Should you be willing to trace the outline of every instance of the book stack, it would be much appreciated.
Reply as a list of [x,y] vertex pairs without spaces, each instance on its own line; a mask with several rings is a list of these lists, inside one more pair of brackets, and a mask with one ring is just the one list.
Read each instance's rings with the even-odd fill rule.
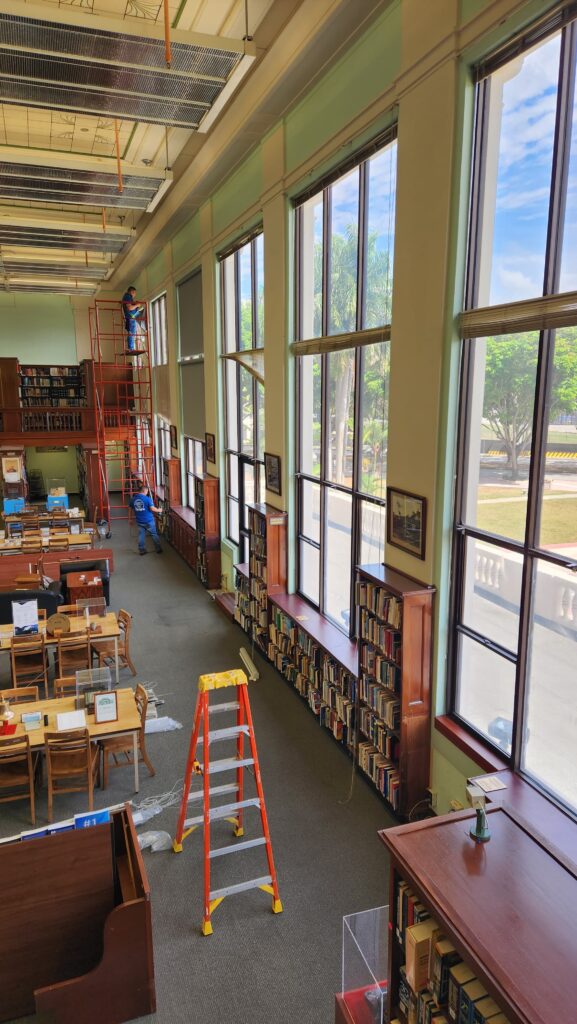
[[251,636],[252,631],[252,618],[250,612],[250,601],[249,578],[245,575],[237,570],[235,578],[235,602],[234,617],[236,622]]
[[399,973],[398,1002],[400,1014],[407,1024],[508,1024],[507,1019],[468,964],[464,962],[452,943],[444,934],[407,882],[401,881],[396,885],[395,900],[395,939],[399,946],[403,963]]
[[283,676],[307,702],[311,710],[319,719],[319,724],[330,731],[336,741],[351,749],[354,739],[355,704],[357,696],[357,679],[342,666],[301,627],[279,609],[273,606],[269,629],[268,658]]

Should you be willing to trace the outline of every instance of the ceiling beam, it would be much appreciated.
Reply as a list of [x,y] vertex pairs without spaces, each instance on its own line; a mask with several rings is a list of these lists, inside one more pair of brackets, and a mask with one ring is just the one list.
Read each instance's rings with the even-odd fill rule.
[[[71,7],[56,7],[31,3],[20,4],[16,12],[13,0],[0,0],[0,15],[38,20],[69,28],[124,35],[130,39],[143,39],[165,43],[164,25],[138,19],[106,17],[89,13],[84,9],[75,9]],[[170,33],[171,43],[242,54],[256,56],[256,44],[251,40],[234,39],[173,28]]]
[[13,211],[7,207],[0,207],[0,228],[10,226],[23,228],[92,234],[99,236],[118,237],[128,240],[134,233],[134,228],[108,223],[104,226],[100,221],[87,222],[80,216],[76,218],[69,214],[64,219],[44,216],[40,213],[32,215],[28,215]]
[[[117,166],[116,157],[105,157],[86,154],[61,152],[42,149],[8,146],[0,146],[0,163],[7,163],[65,169],[99,173],[107,173],[117,177]],[[160,179],[172,180],[172,173],[164,168],[135,164],[121,160],[121,169],[123,177],[134,176],[146,179]]]

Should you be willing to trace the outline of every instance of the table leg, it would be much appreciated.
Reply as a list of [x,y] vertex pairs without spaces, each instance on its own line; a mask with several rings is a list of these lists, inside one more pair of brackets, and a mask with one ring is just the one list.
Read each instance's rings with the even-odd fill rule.
[[116,636],[114,639],[115,661],[116,684],[120,683],[119,682],[119,668],[118,645],[118,639]]
[[136,730],[133,734],[133,747],[134,769],[134,774],[135,792],[139,792],[139,760],[138,737],[138,733]]

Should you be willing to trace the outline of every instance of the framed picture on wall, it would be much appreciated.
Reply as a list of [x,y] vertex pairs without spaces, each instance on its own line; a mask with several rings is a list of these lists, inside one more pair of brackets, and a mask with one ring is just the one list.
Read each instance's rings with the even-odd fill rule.
[[205,433],[206,449],[206,461],[215,464],[216,460],[216,454],[215,435],[211,433]]
[[399,548],[422,560],[425,558],[426,521],[426,499],[422,497],[387,486],[387,543]]
[[281,461],[279,456],[264,452],[265,474],[265,481],[266,489],[276,494],[281,495]]
[[170,425],[170,437],[171,449],[176,450],[178,449],[177,429],[175,425]]

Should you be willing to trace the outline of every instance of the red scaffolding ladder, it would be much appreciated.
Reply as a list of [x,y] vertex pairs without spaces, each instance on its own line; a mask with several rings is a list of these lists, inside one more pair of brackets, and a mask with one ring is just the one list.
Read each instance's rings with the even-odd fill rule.
[[111,524],[116,520],[128,519],[130,499],[135,490],[136,480],[143,480],[153,491],[155,487],[155,468],[152,387],[147,305],[142,303],[143,309],[134,338],[135,350],[129,351],[123,309],[120,301],[97,299],[90,313],[91,348],[94,371],[94,402],[99,468],[99,496],[97,517]]

